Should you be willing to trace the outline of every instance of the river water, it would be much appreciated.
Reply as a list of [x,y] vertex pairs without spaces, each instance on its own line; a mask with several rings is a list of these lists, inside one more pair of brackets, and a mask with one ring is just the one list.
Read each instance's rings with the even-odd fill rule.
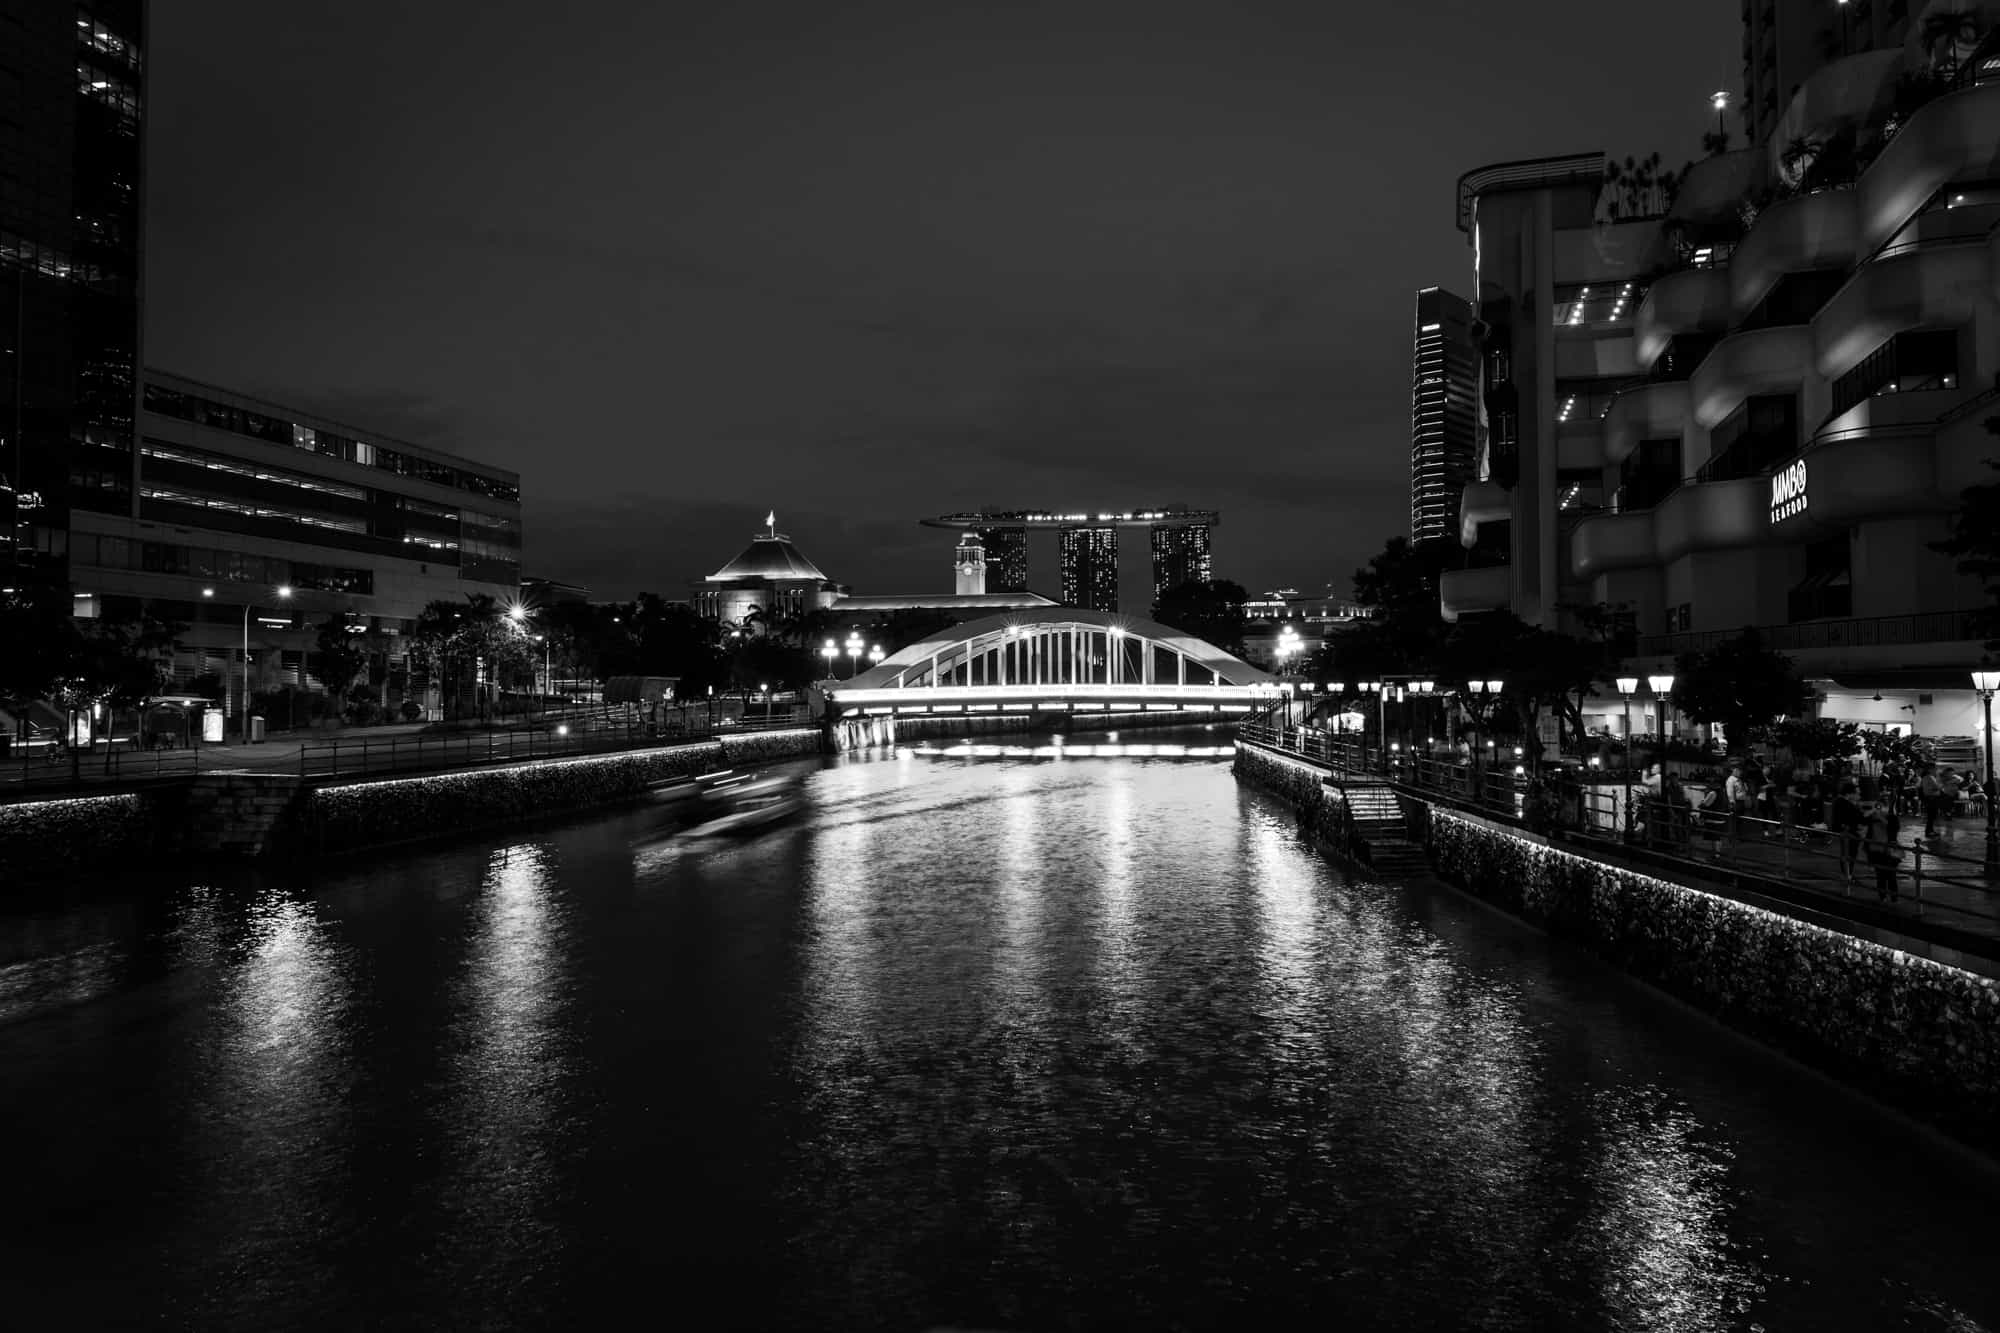
[[1278,803],[1236,784],[1223,758],[1078,755],[930,754],[803,763],[808,807],[791,825],[727,845],[676,837],[677,811],[657,806],[300,873],[181,876],[98,885],[0,917],[0,1123],[7,1127],[0,1305],[10,1327],[385,1328],[618,1326],[1000,1329],[1278,1327],[1630,1330],[2000,1328],[2000,1177],[1955,1149],[1449,889],[1373,883],[1317,857]]

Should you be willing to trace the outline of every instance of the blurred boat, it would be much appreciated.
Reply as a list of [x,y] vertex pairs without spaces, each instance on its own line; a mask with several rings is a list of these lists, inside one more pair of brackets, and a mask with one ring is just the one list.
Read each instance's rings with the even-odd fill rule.
[[803,807],[803,802],[795,797],[779,795],[749,798],[737,810],[688,829],[685,836],[692,838],[707,838],[740,835],[767,827],[789,817]]
[[796,779],[788,776],[771,776],[755,774],[742,774],[718,782],[703,789],[702,798],[707,801],[722,802],[767,796],[790,791],[796,784]]

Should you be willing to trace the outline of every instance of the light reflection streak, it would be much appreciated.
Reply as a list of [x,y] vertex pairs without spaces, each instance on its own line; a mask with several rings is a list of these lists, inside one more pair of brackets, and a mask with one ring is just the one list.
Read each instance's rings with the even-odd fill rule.
[[[453,1095],[443,1110],[451,1167],[444,1198],[448,1210],[481,1220],[452,1234],[463,1254],[452,1260],[486,1279],[528,1267],[534,1254],[549,1243],[544,1206],[559,1177],[565,1089],[576,1085],[571,1048],[580,1034],[568,1000],[563,950],[568,930],[554,880],[553,856],[547,846],[528,844],[493,850],[472,915],[464,962],[456,985],[457,1054],[452,1072]],[[504,1190],[509,1204],[503,1215],[475,1208],[474,1201]]]

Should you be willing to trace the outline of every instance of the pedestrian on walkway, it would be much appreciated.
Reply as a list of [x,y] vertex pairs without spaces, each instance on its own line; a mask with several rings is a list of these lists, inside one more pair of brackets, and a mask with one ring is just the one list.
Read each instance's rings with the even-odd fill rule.
[[1900,820],[1886,797],[1879,797],[1867,817],[1863,839],[1866,858],[1874,869],[1878,896],[1882,902],[1895,902],[1900,898],[1897,877],[1897,866],[1903,854],[1897,840],[1900,832]]
[[1933,766],[1925,765],[1918,783],[1918,792],[1924,819],[1924,837],[1929,838],[1936,837],[1936,823],[1944,804],[1943,789]]
[[1866,816],[1858,800],[1856,784],[1851,780],[1843,780],[1831,806],[1830,827],[1835,837],[1839,868],[1845,882],[1851,885],[1860,853],[1866,821]]

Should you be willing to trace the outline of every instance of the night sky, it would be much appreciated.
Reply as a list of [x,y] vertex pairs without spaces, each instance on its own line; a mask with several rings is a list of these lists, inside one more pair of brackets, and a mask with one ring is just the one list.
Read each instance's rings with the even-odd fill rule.
[[1410,327],[1414,290],[1434,282],[1470,295],[1470,253],[1452,221],[1455,177],[1487,161],[1602,148],[1681,161],[1697,154],[1711,89],[1738,86],[1737,0],[1641,7],[1596,1],[1261,4],[560,5],[535,3],[287,5],[213,1],[153,6],[148,362],[521,471],[530,573],[588,583],[600,597],[653,588],[675,597],[742,547],[767,510],[829,574],[865,593],[948,591],[950,534],[916,526],[918,516],[979,505],[1092,508],[1180,502],[1222,509],[1216,573],[1258,588],[1339,584],[1388,536],[1406,534]]

